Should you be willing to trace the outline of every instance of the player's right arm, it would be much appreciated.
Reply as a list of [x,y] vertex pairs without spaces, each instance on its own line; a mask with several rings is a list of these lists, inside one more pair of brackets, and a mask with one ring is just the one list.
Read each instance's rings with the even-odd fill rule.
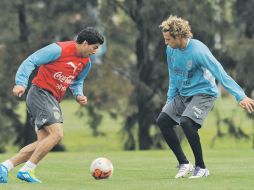
[[171,49],[169,46],[166,51],[167,55],[167,60],[169,75],[169,86],[167,96],[167,103],[171,102],[176,95],[177,93],[176,81],[174,76],[173,65],[173,61],[171,55]]
[[61,53],[61,47],[55,43],[53,43],[35,52],[25,59],[20,66],[16,74],[15,81],[16,84],[13,89],[13,95],[21,97],[24,93],[26,88],[27,88],[29,77],[35,68],[40,66],[40,65],[49,63],[56,60],[60,57]]

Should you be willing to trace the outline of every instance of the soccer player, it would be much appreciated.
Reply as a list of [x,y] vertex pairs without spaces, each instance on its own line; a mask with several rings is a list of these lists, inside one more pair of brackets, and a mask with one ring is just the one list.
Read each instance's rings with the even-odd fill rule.
[[[167,101],[157,119],[157,123],[165,140],[179,162],[178,171],[175,178],[185,177],[188,173],[193,172],[191,179],[196,178],[205,177],[209,175],[209,170],[207,169],[203,159],[202,150],[198,131],[201,127],[208,113],[212,108],[215,100],[218,94],[218,90],[216,86],[215,79],[217,79],[224,87],[227,91],[235,97],[241,107],[252,113],[254,109],[254,100],[247,97],[242,89],[225,71],[221,65],[212,54],[206,45],[199,40],[193,39],[189,22],[176,16],[170,16],[161,23],[160,27],[167,47],[166,51],[170,82],[167,95]],[[178,138],[173,128],[176,124],[181,126],[190,145],[195,158],[195,169],[186,157],[182,149]]]
[[94,54],[100,45],[104,43],[104,38],[96,29],[89,27],[81,31],[78,35],[76,41],[69,41],[53,43],[37,51],[28,57],[20,66],[16,74],[16,84],[13,89],[13,94],[16,96],[21,97],[27,88],[29,76],[36,67],[39,67],[37,76],[33,79],[31,88],[29,89],[26,100],[27,108],[36,131],[37,139],[38,140],[24,147],[13,157],[0,164],[0,183],[7,183],[8,179],[8,172],[16,166],[25,162],[24,166],[18,171],[17,178],[28,182],[37,183],[42,182],[34,176],[33,171],[41,159],[57,144],[58,144],[63,137],[62,115],[59,103],[62,99],[68,87],[69,87],[75,97],[77,102],[81,105],[87,105],[87,99],[83,92],[83,82],[90,70],[92,65],[89,57]]

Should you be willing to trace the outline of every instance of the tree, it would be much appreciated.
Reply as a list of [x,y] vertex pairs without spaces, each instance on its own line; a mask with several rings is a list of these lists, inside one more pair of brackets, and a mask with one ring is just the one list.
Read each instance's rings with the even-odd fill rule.
[[10,32],[13,25],[16,25],[15,17],[12,13],[12,6],[13,4],[8,1],[2,1],[0,6],[6,8],[0,12],[1,19],[0,21],[0,25],[3,26],[1,31],[0,44],[0,52],[1,56],[0,65],[0,81],[1,79],[0,88],[0,110],[1,114],[0,119],[0,152],[4,152],[6,144],[8,144],[14,135],[16,130],[20,129],[22,125],[19,119],[19,117],[15,112],[17,105],[17,99],[13,98],[12,93],[13,81],[10,75],[16,68],[15,63],[19,56],[12,56],[15,55],[19,55],[20,52],[17,47],[18,42],[17,37],[16,30],[11,30],[14,32]]
[[[22,127],[19,118],[14,111],[17,105],[17,99],[12,96],[11,90],[14,84],[14,76],[20,64],[29,54],[42,47],[55,41],[70,40],[74,38],[76,33],[86,26],[95,25],[97,17],[96,16],[96,11],[97,1],[93,0],[79,2],[78,4],[70,0],[64,1],[55,1],[43,0],[39,1],[31,0],[28,4],[26,0],[18,0],[10,1],[4,0],[0,2],[0,6],[5,8],[1,13],[1,26],[1,52],[4,55],[1,60],[1,66],[3,69],[0,76],[3,82],[1,82],[1,102],[1,114],[0,120],[3,124],[0,129],[7,133],[3,139],[4,140],[13,135],[9,135],[13,128],[18,132],[16,143],[22,146],[31,143],[35,138],[34,133],[30,125],[29,117],[27,117],[24,127]],[[13,76],[12,80],[4,80],[6,71]]]
[[[252,20],[254,14],[252,8],[254,5],[254,0],[241,1],[237,0],[234,5],[234,15],[236,19],[234,24],[235,28],[238,32],[236,37],[237,39],[233,45],[232,43],[232,48],[238,54],[232,54],[237,63],[236,67],[237,73],[237,79],[241,82],[239,82],[244,89],[247,95],[254,97],[254,89],[253,84],[254,76],[253,74],[254,64],[252,64],[254,57],[253,53],[254,41],[254,24]],[[254,131],[253,133],[253,150],[254,148]],[[252,118],[254,123],[253,117],[248,113],[248,117]]]
[[[122,67],[124,67],[123,77],[128,76],[133,88],[126,111],[125,117],[126,121],[124,129],[127,135],[126,149],[136,149],[137,143],[139,149],[149,149],[155,146],[161,147],[157,140],[158,135],[157,128],[155,128],[155,133],[152,134],[151,130],[155,125],[155,119],[166,99],[166,92],[168,85],[167,67],[165,64],[165,48],[162,37],[161,32],[158,27],[162,20],[171,14],[180,16],[190,21],[195,36],[202,41],[205,41],[208,46],[214,45],[214,33],[216,24],[211,16],[214,12],[212,1],[200,1],[196,0],[186,1],[180,1],[172,0],[168,1],[162,0],[155,1],[151,0],[136,0],[130,1],[108,0],[103,3],[107,7],[105,15],[112,15],[104,19],[106,25],[110,23],[114,25],[107,28],[109,38],[112,34],[111,42],[116,44],[121,43],[122,45],[121,49],[127,52],[126,55],[123,51],[120,55],[124,57],[121,62]],[[136,125],[138,136],[137,134],[138,143],[133,142]],[[119,49],[117,49],[115,55],[116,59],[119,59]],[[135,55],[135,59],[132,59],[133,55]],[[156,9],[156,14],[153,13]]]

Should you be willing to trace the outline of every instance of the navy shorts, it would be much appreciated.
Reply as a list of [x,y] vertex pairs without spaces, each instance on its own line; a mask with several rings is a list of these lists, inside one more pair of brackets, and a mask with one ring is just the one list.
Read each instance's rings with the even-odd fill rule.
[[35,85],[32,85],[28,92],[26,100],[27,108],[31,118],[31,122],[33,126],[34,126],[36,131],[46,126],[56,123],[63,123],[63,121],[61,109],[58,102],[53,95],[49,92]]

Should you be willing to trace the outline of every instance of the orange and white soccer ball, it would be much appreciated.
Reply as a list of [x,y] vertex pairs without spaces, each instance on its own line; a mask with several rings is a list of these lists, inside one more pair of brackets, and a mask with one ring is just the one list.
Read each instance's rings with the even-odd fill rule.
[[98,180],[99,179],[106,179],[113,175],[113,166],[112,162],[109,159],[102,157],[94,159],[90,166],[90,171],[93,177]]

